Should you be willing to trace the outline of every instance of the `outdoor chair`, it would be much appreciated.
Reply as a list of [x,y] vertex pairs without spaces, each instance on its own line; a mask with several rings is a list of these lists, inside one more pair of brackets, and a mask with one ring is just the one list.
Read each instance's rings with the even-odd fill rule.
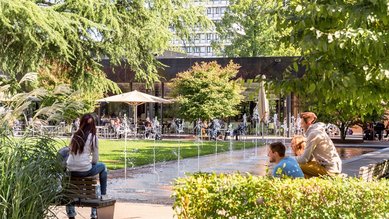
[[17,125],[13,127],[13,136],[21,136],[25,133],[24,132],[22,125]]

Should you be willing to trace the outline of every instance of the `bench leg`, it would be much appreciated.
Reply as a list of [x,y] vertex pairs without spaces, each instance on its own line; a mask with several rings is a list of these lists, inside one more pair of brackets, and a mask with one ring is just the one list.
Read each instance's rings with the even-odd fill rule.
[[114,217],[114,206],[116,205],[112,205],[110,206],[109,206],[97,208],[97,215],[99,219],[113,219]]

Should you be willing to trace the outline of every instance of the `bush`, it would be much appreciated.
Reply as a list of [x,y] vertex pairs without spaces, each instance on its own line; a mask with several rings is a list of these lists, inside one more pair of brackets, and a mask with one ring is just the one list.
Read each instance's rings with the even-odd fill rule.
[[240,112],[236,109],[244,97],[241,93],[244,91],[241,81],[235,79],[239,70],[240,66],[231,62],[227,65],[224,68],[215,61],[207,63],[206,62],[196,63],[192,66],[190,70],[177,74],[176,78],[171,81],[172,94],[175,98],[179,108],[178,107],[179,116],[189,121],[196,121],[197,119],[210,120],[216,118],[224,118],[236,115]]
[[178,218],[389,218],[389,181],[385,180],[370,182],[366,182],[356,178],[327,178],[297,179],[281,179],[238,174],[224,175],[199,173],[186,178],[177,179],[172,196],[176,199],[173,206]]
[[32,138],[12,139],[4,136],[0,136],[0,218],[5,219],[19,219],[24,218],[29,219],[40,218],[38,219],[54,216],[49,210],[50,205],[52,205],[57,198],[62,175],[64,172],[58,161],[54,141],[47,138]]

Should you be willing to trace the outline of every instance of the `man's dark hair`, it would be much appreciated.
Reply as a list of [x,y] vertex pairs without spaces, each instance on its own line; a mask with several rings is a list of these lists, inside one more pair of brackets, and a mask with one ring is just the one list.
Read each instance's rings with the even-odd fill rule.
[[285,151],[286,149],[284,145],[280,142],[274,142],[270,144],[270,148],[273,153],[276,152],[278,153],[280,157],[284,157],[285,155]]

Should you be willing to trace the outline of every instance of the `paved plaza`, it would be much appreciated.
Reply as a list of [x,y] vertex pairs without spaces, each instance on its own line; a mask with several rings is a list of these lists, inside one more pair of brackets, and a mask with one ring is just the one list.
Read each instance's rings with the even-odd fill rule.
[[[172,185],[176,177],[183,177],[188,174],[200,171],[205,172],[229,173],[238,171],[242,173],[249,173],[255,175],[265,175],[268,167],[268,161],[266,147],[259,147],[250,149],[235,151],[231,151],[223,153],[160,163],[127,170],[126,178],[123,170],[111,171],[108,186],[108,193],[112,195],[118,201],[115,207],[115,218],[119,219],[132,218],[144,218],[150,219],[157,218],[161,219],[168,218],[173,218],[174,214],[172,208],[173,199],[171,196]],[[375,163],[389,157],[389,142],[365,142],[361,144],[335,144],[338,146],[380,148],[375,151],[354,158],[343,160],[343,172],[351,176],[357,176],[359,167],[371,163]],[[89,208],[78,208],[78,218],[89,218]],[[266,143],[277,141],[285,141],[289,146],[290,139],[266,139]],[[57,215],[60,219],[67,217],[64,213],[64,208],[59,208]]]

